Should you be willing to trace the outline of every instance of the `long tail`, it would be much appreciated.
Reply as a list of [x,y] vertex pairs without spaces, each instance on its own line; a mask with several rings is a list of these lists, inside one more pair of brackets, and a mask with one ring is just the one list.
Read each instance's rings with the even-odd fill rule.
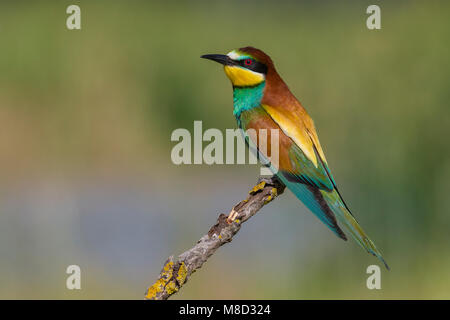
[[341,197],[338,191],[335,188],[333,191],[329,192],[322,190],[320,191],[328,205],[335,215],[339,223],[352,237],[361,247],[365,249],[370,253],[375,256],[382,262],[389,271],[390,268],[373,242],[367,235],[348,209]]
[[300,183],[296,183],[288,180],[282,175],[278,176],[285,184],[296,196],[300,200],[328,227],[339,237],[347,241],[347,239],[340,226],[344,228],[359,245],[370,253],[378,258],[385,266],[389,271],[390,269],[380,252],[364,231],[350,212],[345,204],[338,191],[334,189],[330,192],[313,187]]

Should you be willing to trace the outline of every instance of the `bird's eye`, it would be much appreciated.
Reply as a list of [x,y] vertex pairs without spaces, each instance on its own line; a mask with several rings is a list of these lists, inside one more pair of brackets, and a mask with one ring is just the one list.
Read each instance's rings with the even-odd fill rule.
[[251,66],[253,64],[253,60],[251,59],[245,59],[244,61],[244,65],[247,66]]

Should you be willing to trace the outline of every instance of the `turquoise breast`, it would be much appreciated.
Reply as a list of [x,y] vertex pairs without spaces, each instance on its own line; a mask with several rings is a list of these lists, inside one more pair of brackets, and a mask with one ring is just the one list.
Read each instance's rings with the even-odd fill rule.
[[263,82],[255,86],[249,87],[234,87],[233,92],[233,100],[234,108],[233,113],[238,121],[242,112],[259,106],[263,97],[265,84],[265,80]]

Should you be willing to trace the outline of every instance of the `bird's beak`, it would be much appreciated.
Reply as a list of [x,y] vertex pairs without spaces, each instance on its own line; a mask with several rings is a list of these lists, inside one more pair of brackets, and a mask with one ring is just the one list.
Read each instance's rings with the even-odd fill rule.
[[201,58],[212,60],[224,65],[229,65],[233,63],[233,60],[228,57],[227,55],[219,54],[205,54],[207,55],[202,55]]

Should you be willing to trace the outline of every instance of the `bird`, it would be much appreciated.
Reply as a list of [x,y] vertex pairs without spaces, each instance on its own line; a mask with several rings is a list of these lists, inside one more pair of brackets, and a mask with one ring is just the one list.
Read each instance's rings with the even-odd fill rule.
[[[281,182],[314,214],[341,239],[348,240],[344,230],[365,250],[376,257],[385,265],[386,269],[390,269],[380,252],[358,223],[340,193],[330,170],[318,137],[314,122],[300,102],[290,90],[276,70],[272,59],[261,50],[250,46],[232,50],[226,54],[205,54],[200,57],[211,60],[223,65],[224,71],[231,82],[233,90],[233,112],[239,128],[245,131],[253,128],[257,134],[244,136],[247,146],[252,146],[261,159],[269,159],[270,145],[262,149],[259,143],[261,129],[266,129],[269,142],[272,130],[278,130],[278,164],[269,163],[269,167]],[[232,211],[229,218],[233,221]]]

